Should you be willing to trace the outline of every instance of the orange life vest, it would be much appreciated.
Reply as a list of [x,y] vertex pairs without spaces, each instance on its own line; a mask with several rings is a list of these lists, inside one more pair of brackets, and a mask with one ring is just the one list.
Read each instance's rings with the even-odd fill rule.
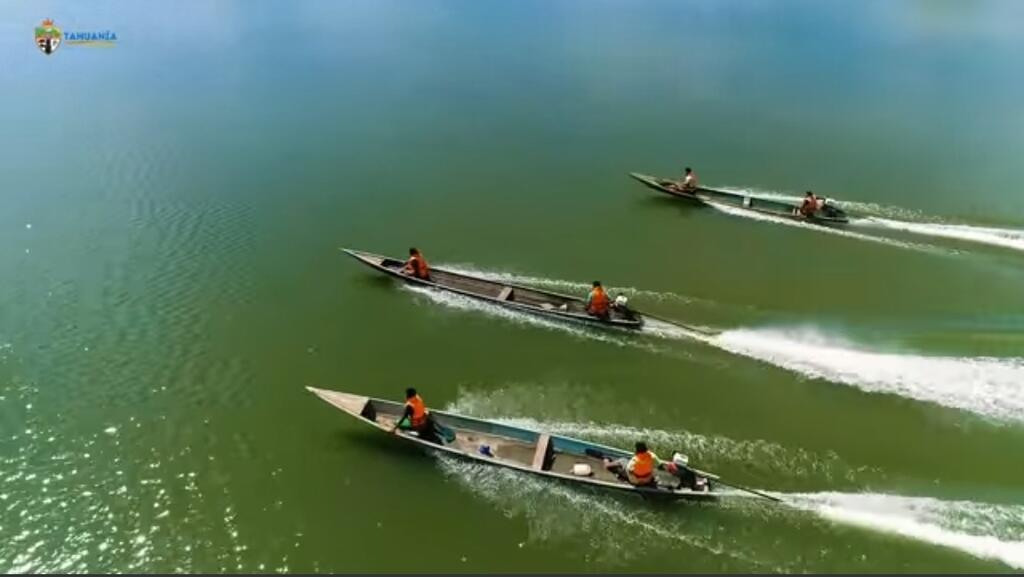
[[428,264],[421,254],[415,254],[408,260],[413,273],[418,278],[426,280],[430,277]]
[[644,481],[650,478],[654,474],[655,461],[653,455],[650,451],[642,452],[634,455],[635,460],[632,474],[640,481]]
[[601,315],[606,314],[609,308],[610,304],[609,298],[602,287],[596,287],[591,291],[591,296],[589,310],[590,314]]
[[410,426],[415,429],[419,428],[426,424],[428,412],[426,408],[425,404],[419,395],[416,395],[406,401],[406,406],[412,407],[412,412]]

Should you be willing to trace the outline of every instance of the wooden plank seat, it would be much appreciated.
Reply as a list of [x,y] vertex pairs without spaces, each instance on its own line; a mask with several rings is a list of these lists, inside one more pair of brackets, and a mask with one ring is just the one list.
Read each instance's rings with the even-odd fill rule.
[[544,471],[549,469],[552,459],[550,458],[552,453],[551,438],[550,433],[541,433],[538,439],[532,464],[532,469]]
[[510,300],[513,294],[513,288],[505,286],[496,299],[500,300],[498,301],[503,301]]

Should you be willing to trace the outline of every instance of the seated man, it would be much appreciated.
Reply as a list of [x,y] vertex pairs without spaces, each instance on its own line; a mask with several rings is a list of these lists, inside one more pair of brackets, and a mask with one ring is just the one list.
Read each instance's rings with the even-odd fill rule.
[[680,452],[675,452],[670,462],[664,463],[663,469],[675,477],[679,479],[676,489],[688,488],[693,491],[698,491],[705,492],[711,490],[710,480],[705,477],[698,475],[697,472],[689,467],[689,460],[687,456]]
[[684,192],[689,192],[691,193],[695,191],[698,185],[697,177],[690,167],[685,168],[684,176],[679,186],[679,189]]
[[604,319],[608,319],[610,313],[611,303],[607,294],[599,281],[594,281],[586,303],[586,309],[589,314]]
[[807,191],[804,199],[798,210],[800,214],[806,217],[813,216],[818,210],[818,200],[812,191]]
[[402,270],[403,274],[415,277],[424,280],[430,280],[430,274],[429,267],[425,259],[415,247],[409,249],[409,253],[410,257]]
[[406,388],[406,399],[404,413],[396,422],[391,431],[393,433],[399,429],[415,431],[418,437],[426,441],[434,443],[441,443],[436,434],[433,420],[422,399],[418,394],[415,388]]
[[614,461],[604,458],[604,465],[607,470],[613,473],[621,479],[630,483],[635,486],[645,486],[656,487],[655,470],[661,466],[659,458],[647,448],[645,442],[636,442],[635,447],[635,454],[630,460],[621,459]]

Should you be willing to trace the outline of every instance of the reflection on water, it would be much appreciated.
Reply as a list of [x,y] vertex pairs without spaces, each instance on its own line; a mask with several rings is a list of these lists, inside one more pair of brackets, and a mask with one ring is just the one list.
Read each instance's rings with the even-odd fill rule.
[[[106,3],[41,16],[31,3],[7,3],[0,24],[0,127],[0,571],[202,571],[573,570],[583,558],[593,570],[984,570],[1016,568],[1011,509],[978,509],[969,530],[939,524],[920,502],[884,501],[915,522],[890,532],[835,529],[835,517],[801,509],[786,517],[753,502],[720,508],[658,509],[445,462],[457,483],[346,436],[350,423],[308,399],[302,385],[314,384],[388,397],[411,382],[475,411],[455,390],[468,381],[484,415],[513,418],[618,445],[644,434],[762,487],[812,494],[811,505],[858,509],[845,494],[886,489],[898,470],[909,486],[948,489],[948,478],[975,482],[954,499],[1020,503],[1022,479],[1004,460],[1019,448],[1020,368],[1012,339],[1002,339],[1006,358],[979,357],[970,328],[945,340],[942,355],[900,353],[787,330],[756,330],[762,313],[806,320],[886,316],[897,331],[921,317],[1003,318],[1020,305],[1019,277],[988,277],[974,250],[985,241],[1012,265],[1019,256],[1019,193],[1021,3],[639,2],[624,6],[583,0],[495,2],[310,1],[294,5],[241,3]],[[385,289],[335,253],[339,244],[389,252],[414,243],[460,263],[500,263],[538,275],[492,274],[582,295],[592,274],[616,280],[638,309],[678,313],[678,320],[741,330],[712,335],[651,321],[639,335],[556,323],[434,293]],[[847,190],[880,220],[854,231],[969,248],[955,258],[692,211],[641,207],[624,174],[640,168],[666,174],[685,161],[711,182],[747,183],[764,190]],[[124,43],[106,52],[65,47],[50,58],[39,54],[24,35],[41,17],[116,30]],[[426,544],[394,499],[411,493],[438,530],[484,557]],[[646,397],[683,402],[711,422],[671,427],[672,407],[624,408]],[[887,447],[832,426],[838,422],[888,433]],[[616,384],[561,393],[548,383],[575,379]],[[972,455],[969,471],[949,466],[946,442]],[[1014,424],[993,427],[937,405],[953,406]],[[924,435],[943,441],[889,454]],[[920,539],[935,524],[947,532]]]
[[[71,435],[65,419],[74,415],[47,414],[47,407],[39,405],[39,391],[32,386],[4,390],[2,404],[15,405],[19,420],[19,429],[5,438],[0,471],[0,504],[4,513],[4,533],[12,536],[0,546],[0,567],[7,572],[193,571],[216,566],[222,571],[244,570],[242,554],[246,549],[237,526],[230,485],[224,484],[215,457],[186,443],[168,451],[164,447],[147,446],[157,431],[173,426],[165,418],[135,417],[89,432]],[[221,511],[220,517],[211,517],[211,511]]]

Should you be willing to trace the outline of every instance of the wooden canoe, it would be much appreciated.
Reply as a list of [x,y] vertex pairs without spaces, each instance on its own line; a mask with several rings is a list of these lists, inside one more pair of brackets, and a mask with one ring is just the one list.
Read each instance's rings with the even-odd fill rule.
[[677,182],[667,179],[663,179],[656,177],[639,173],[630,173],[629,175],[651,189],[659,191],[677,198],[681,198],[692,202],[696,204],[703,204],[703,202],[696,194],[689,192],[685,192],[675,187]]
[[791,220],[823,225],[832,225],[845,224],[849,222],[847,214],[840,208],[828,204],[812,216],[805,216],[799,212],[799,206],[786,201],[769,199],[747,194],[704,187],[697,187],[692,193],[676,190],[674,181],[631,172],[630,176],[651,188],[679,198],[708,205],[720,205],[746,211],[774,216]]
[[[419,438],[416,433],[399,429],[397,437],[427,449],[479,462],[572,483],[635,493],[648,497],[708,501],[736,493],[720,493],[715,488],[718,479],[716,475],[688,467],[686,478],[660,470],[656,472],[657,486],[637,487],[605,470],[602,457],[614,460],[632,457],[630,452],[564,436],[535,431],[502,423],[431,410],[432,419],[449,434],[451,440],[432,442]],[[390,431],[405,409],[402,403],[311,387],[306,388],[329,404],[382,431]],[[573,473],[575,465],[588,465],[592,474],[581,477]],[[486,453],[481,450],[485,445],[490,449]]]
[[608,318],[604,319],[587,314],[585,301],[581,298],[453,272],[431,266],[430,281],[403,274],[404,261],[376,254],[350,249],[341,249],[346,253],[366,265],[409,283],[445,290],[493,303],[504,307],[540,315],[604,326],[611,326],[634,329],[642,327],[644,317],[635,311],[613,309]]

